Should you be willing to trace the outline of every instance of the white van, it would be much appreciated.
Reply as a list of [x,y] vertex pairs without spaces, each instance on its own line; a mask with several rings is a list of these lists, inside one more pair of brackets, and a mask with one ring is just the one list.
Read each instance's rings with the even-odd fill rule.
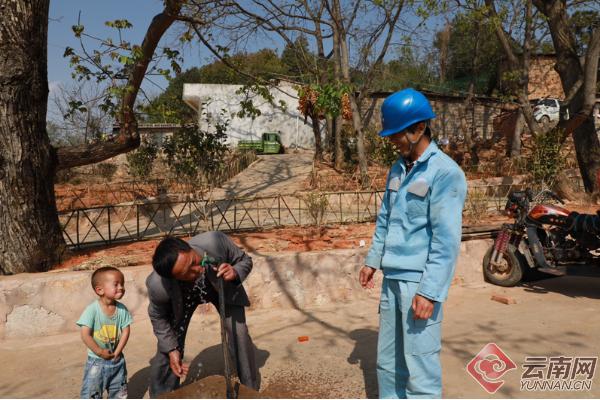
[[551,122],[555,122],[559,120],[560,110],[560,104],[558,99],[552,98],[547,98],[538,100],[534,107],[533,112],[534,119],[538,122],[545,124]]

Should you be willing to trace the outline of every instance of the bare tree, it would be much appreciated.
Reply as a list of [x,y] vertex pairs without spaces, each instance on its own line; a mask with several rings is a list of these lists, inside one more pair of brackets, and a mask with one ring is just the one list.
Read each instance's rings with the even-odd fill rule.
[[[261,2],[257,0],[235,2],[224,0],[215,2],[218,11],[207,16],[204,12],[205,6],[203,1],[191,0],[183,15],[178,18],[182,21],[187,22],[202,44],[218,59],[231,68],[262,85],[271,87],[272,83],[248,74],[229,62],[229,52],[233,49],[244,48],[247,41],[274,35],[280,38],[294,53],[303,77],[308,78],[309,82],[297,81],[298,76],[279,76],[279,79],[301,85],[309,83],[322,84],[328,80],[324,42],[331,34],[328,24],[323,18],[324,9],[323,4],[306,0]],[[315,111],[306,116],[310,119],[315,141],[315,159],[322,159],[321,131],[320,114]],[[316,50],[316,54],[312,54],[303,46],[296,46],[296,39],[301,37],[309,38]],[[212,23],[206,23],[207,19]]]
[[49,118],[59,130],[59,141],[51,144],[55,146],[66,145],[85,145],[91,142],[106,140],[108,133],[112,134],[112,126],[114,119],[107,110],[103,110],[100,106],[102,101],[106,96],[105,89],[96,84],[92,85],[87,81],[80,81],[67,88],[61,83],[53,93],[51,100],[53,107],[49,107]]
[[517,147],[520,142],[520,136],[523,127],[522,122],[524,119],[528,126],[530,131],[535,135],[540,132],[541,128],[535,120],[533,114],[533,110],[529,101],[529,94],[528,90],[529,82],[529,73],[533,38],[535,29],[533,20],[534,18],[531,0],[525,0],[522,14],[517,9],[513,9],[513,16],[522,15],[524,21],[524,26],[522,34],[522,42],[518,53],[515,48],[515,43],[519,43],[518,38],[512,37],[503,27],[502,21],[497,12],[494,0],[485,0],[489,17],[495,21],[494,23],[496,35],[505,53],[510,71],[517,75],[512,81],[512,90],[516,97],[520,105],[519,113],[514,136],[512,141],[513,147],[511,150],[511,155],[517,155],[519,148]]
[[[555,68],[559,74],[565,96],[557,128],[563,130],[563,141],[572,133],[574,141],[577,158],[586,191],[593,192],[600,189],[600,145],[595,129],[592,113],[595,101],[598,70],[598,59],[600,52],[600,27],[598,22],[589,28],[592,30],[584,54],[577,54],[578,47],[573,29],[569,22],[568,9],[588,6],[593,3],[584,0],[568,4],[566,0],[526,0],[524,4],[523,17],[524,25],[520,55],[515,51],[514,44],[518,41],[504,30],[501,23],[496,25],[496,32],[506,55],[511,69],[518,72],[515,89],[522,114],[533,135],[543,131],[533,117],[533,112],[528,99],[528,75],[533,41],[537,27],[534,7],[545,17],[539,21],[549,30],[557,57]],[[499,19],[494,0],[485,0],[490,18]],[[571,118],[567,119],[568,114]]]
[[[192,24],[201,41],[219,57],[226,58],[221,50],[243,46],[247,41],[275,34],[286,44],[293,45],[295,37],[302,34],[309,39],[316,50],[316,57],[304,57],[304,66],[315,84],[335,84],[340,82],[348,86],[355,95],[350,96],[352,111],[352,123],[356,135],[361,177],[364,184],[368,185],[367,158],[364,143],[364,127],[367,114],[362,107],[377,73],[381,67],[399,24],[399,20],[405,1],[399,0],[382,2],[361,0],[342,2],[338,0],[269,0],[265,1],[251,0],[233,2],[226,0],[219,2],[220,15],[210,17],[214,24],[204,24],[198,28],[206,18],[198,11],[203,7],[201,2],[191,0],[190,5],[196,5],[196,10],[188,13],[182,19]],[[336,164],[342,160],[340,133],[341,119],[327,123],[335,136]],[[361,74],[361,84],[357,87],[350,72]],[[215,29],[221,32],[217,37]],[[223,34],[229,35],[225,41]]]
[[578,54],[575,35],[569,23],[568,7],[575,7],[575,3],[568,6],[566,0],[533,0],[533,4],[546,17],[557,58],[555,68],[559,74],[564,92],[566,97],[564,105],[571,117],[567,120],[562,112],[558,127],[564,131],[564,140],[569,134],[573,136],[578,163],[586,191],[591,193],[600,190],[600,142],[596,133],[592,112],[596,99],[598,68],[598,61],[600,53],[600,21],[596,21],[595,25],[589,27],[592,31],[583,55]]
[[[363,50],[357,68],[363,71],[363,83],[358,90],[358,96],[350,95],[353,127],[357,138],[357,147],[361,180],[363,187],[369,186],[368,166],[365,145],[365,126],[364,115],[361,107],[371,87],[374,77],[383,63],[396,29],[398,21],[404,6],[404,0],[399,1],[379,2],[380,1],[366,2],[366,8],[372,12],[375,11],[378,18],[373,28],[364,32],[359,39],[363,42],[356,47]],[[350,30],[356,20],[362,18],[357,14],[363,5],[359,0],[344,14],[339,0],[333,0],[327,3],[328,10],[333,22],[332,27],[336,33],[337,42],[333,46],[339,48],[340,66],[343,82],[352,87],[352,83],[350,75],[351,66],[350,61]],[[380,47],[375,45],[382,41]]]

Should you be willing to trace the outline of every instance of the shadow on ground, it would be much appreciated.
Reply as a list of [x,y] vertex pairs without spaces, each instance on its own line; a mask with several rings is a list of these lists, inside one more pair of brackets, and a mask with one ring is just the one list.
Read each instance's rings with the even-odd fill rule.
[[350,364],[358,364],[363,374],[366,394],[367,398],[379,398],[376,371],[377,343],[378,333],[370,329],[357,329],[350,332],[349,337],[355,341],[355,346],[352,352],[349,356],[347,360]]
[[562,277],[556,277],[549,275],[543,279],[535,280],[523,283],[525,291],[538,294],[544,294],[549,292],[558,293],[570,297],[585,297],[593,299],[600,299],[600,266],[596,265],[568,265],[566,268],[567,275]]
[[[182,382],[182,386],[189,384],[209,376],[224,374],[224,370],[223,353],[221,345],[219,344],[207,348],[200,352],[190,363],[190,369],[186,379]],[[146,367],[138,371],[129,379],[128,386],[128,398],[143,398],[149,387],[150,367]],[[268,351],[259,349],[255,347],[255,353],[259,385],[261,380],[260,368],[264,366],[270,354]]]

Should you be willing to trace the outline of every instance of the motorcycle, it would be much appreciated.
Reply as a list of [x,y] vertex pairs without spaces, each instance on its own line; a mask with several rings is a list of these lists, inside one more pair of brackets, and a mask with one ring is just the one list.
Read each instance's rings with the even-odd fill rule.
[[483,261],[484,276],[487,281],[500,286],[508,287],[517,285],[527,275],[534,277],[536,271],[557,276],[565,275],[564,269],[559,268],[560,264],[593,262],[600,247],[600,210],[595,214],[581,214],[543,201],[549,199],[565,204],[553,191],[545,190],[535,195],[531,189],[522,191],[514,191],[508,195],[505,212],[514,219],[514,223],[503,225],[493,244],[487,251]]

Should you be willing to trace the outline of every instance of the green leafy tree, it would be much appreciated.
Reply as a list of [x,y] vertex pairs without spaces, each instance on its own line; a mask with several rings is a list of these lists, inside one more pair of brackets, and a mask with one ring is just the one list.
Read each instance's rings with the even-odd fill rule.
[[[493,26],[482,14],[481,10],[477,9],[458,13],[450,23],[450,32],[447,45],[446,85],[447,89],[466,91],[474,78],[474,88],[476,93],[489,93],[496,88],[496,78],[498,74],[499,61],[504,57],[500,44],[495,35]],[[434,46],[441,54],[443,43],[443,32],[439,32],[434,41]]]
[[391,91],[399,90],[408,86],[419,88],[420,87],[427,87],[437,83],[437,78],[431,68],[429,60],[417,56],[410,46],[403,46],[399,52],[397,58],[393,59],[388,62],[383,64],[374,81],[373,86],[374,90]]
[[281,55],[281,61],[286,69],[286,74],[293,80],[304,83],[307,83],[311,81],[311,77],[307,72],[306,64],[315,64],[319,62],[315,55],[310,50],[308,40],[305,36],[300,36],[292,43],[286,43]]
[[201,71],[197,68],[191,68],[177,75],[171,79],[165,91],[153,99],[147,104],[141,107],[141,111],[144,115],[145,122],[152,123],[189,123],[193,121],[197,118],[196,112],[182,100],[183,90],[184,83],[199,83],[201,80]]
[[166,159],[166,163],[175,177],[193,188],[201,187],[205,182],[210,184],[210,175],[219,171],[224,165],[224,159],[228,149],[224,142],[226,138],[227,123],[216,123],[213,132],[200,130],[197,124],[186,125],[175,132],[172,136],[165,139],[163,149]]
[[141,145],[135,151],[127,153],[126,157],[128,165],[129,174],[133,177],[140,180],[145,181],[150,178],[154,163],[158,156],[158,152],[159,148],[157,144],[152,141],[143,141]]

